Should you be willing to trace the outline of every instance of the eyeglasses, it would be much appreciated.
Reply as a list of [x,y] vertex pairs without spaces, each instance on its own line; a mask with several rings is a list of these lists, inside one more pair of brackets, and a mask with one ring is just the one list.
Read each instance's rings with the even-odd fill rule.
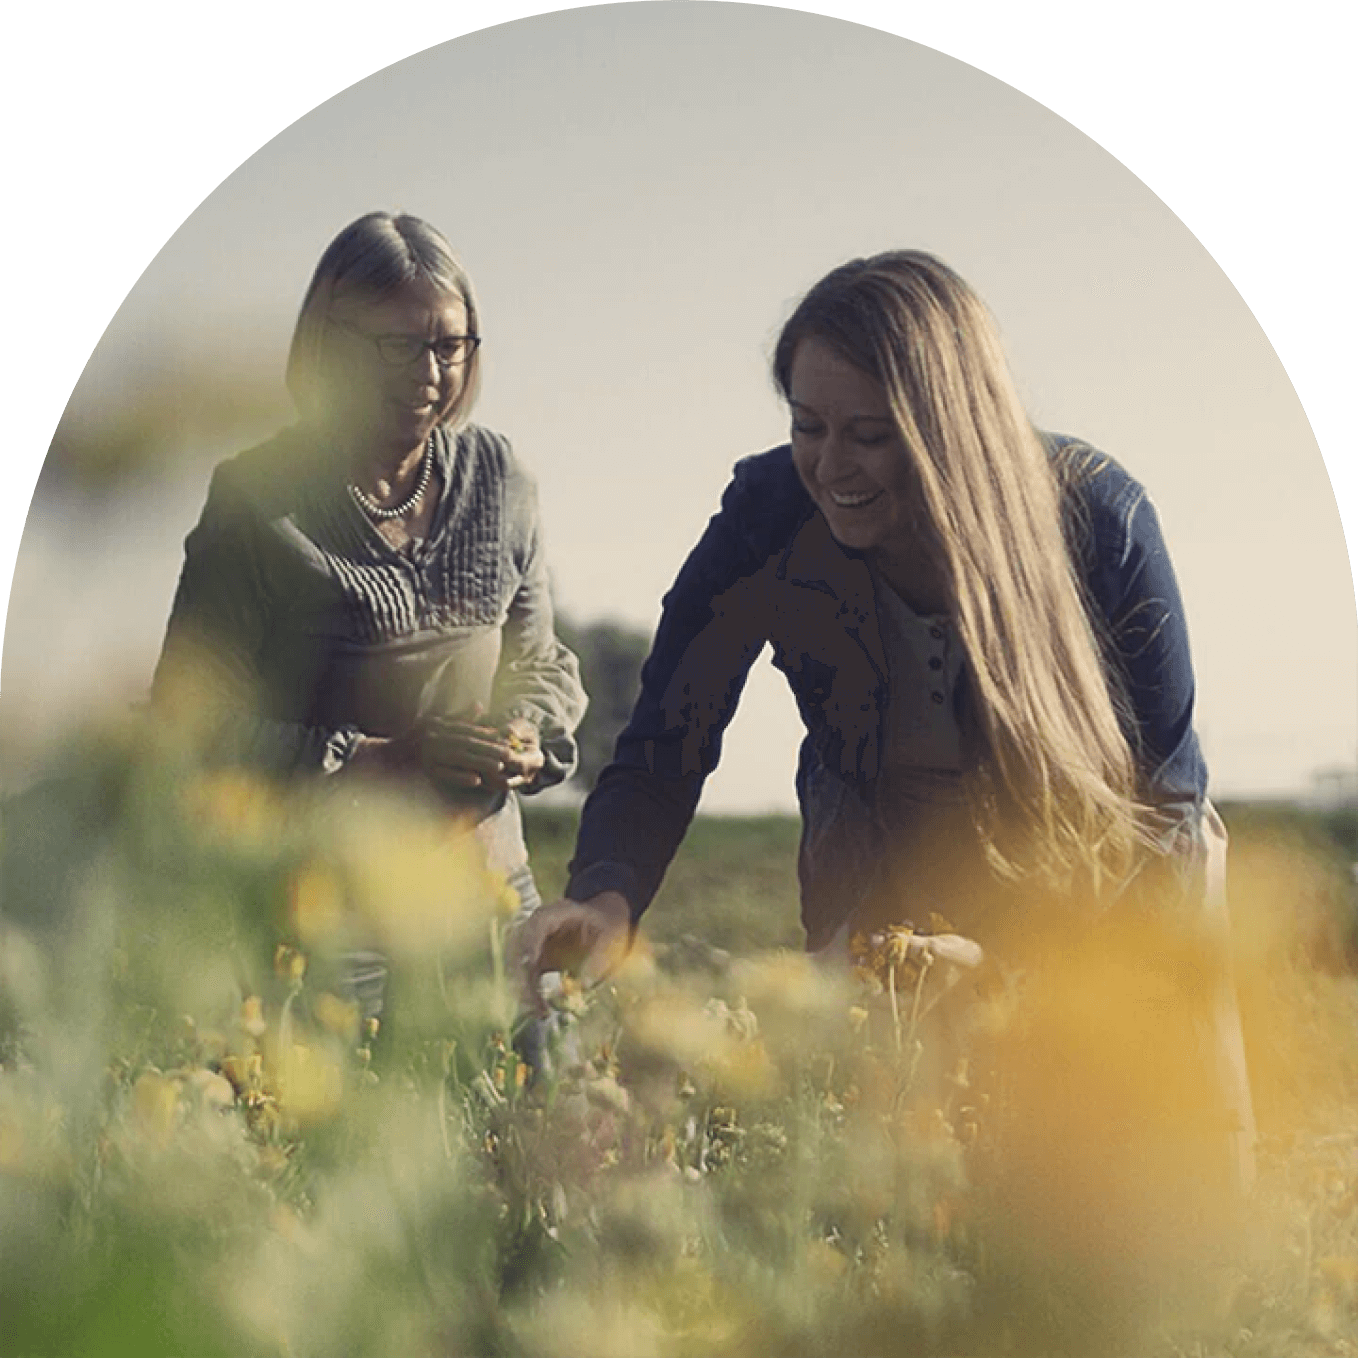
[[422,358],[427,351],[432,353],[438,366],[444,370],[469,359],[480,345],[481,337],[476,335],[444,336],[432,341],[413,335],[395,334],[373,335],[347,323],[338,324],[371,342],[384,362],[393,367],[405,367]]

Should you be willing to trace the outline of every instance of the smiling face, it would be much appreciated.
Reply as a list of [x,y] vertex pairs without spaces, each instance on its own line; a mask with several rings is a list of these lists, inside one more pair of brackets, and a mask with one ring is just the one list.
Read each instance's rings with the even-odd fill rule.
[[804,486],[824,516],[836,540],[847,547],[892,556],[912,553],[920,548],[918,501],[910,461],[882,385],[814,335],[798,343],[790,369],[789,398],[791,411],[793,460]]
[[351,298],[338,300],[332,311],[331,343],[342,380],[335,398],[344,423],[341,434],[360,458],[398,459],[420,449],[461,393],[469,370],[466,357],[443,368],[428,347],[407,364],[390,364],[380,354],[374,338],[399,336],[430,342],[468,333],[467,311],[461,299],[418,280],[380,299]]

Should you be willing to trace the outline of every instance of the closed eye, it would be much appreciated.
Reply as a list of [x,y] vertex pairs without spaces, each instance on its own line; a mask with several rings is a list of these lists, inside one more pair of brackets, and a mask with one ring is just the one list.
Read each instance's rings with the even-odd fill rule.
[[[894,433],[891,429],[869,433],[851,432],[851,439],[860,447],[877,447],[885,444],[893,439]],[[815,438],[825,434],[825,428],[815,423],[794,421],[791,425],[792,434]]]

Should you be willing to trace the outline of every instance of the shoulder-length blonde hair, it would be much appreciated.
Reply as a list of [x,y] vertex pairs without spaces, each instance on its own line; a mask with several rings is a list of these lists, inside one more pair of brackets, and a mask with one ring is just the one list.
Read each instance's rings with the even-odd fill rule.
[[[341,298],[382,299],[415,282],[425,282],[443,294],[462,300],[469,334],[480,335],[478,310],[471,282],[448,241],[432,226],[416,216],[375,211],[350,222],[329,244],[315,269],[297,318],[286,369],[286,383],[301,416],[310,422],[324,418],[328,401],[327,380],[331,338],[338,322],[332,315],[333,304]],[[440,422],[458,425],[465,421],[476,399],[480,378],[480,347],[467,359],[465,380],[440,417]]]
[[925,533],[932,537],[962,645],[971,688],[968,735],[975,759],[966,779],[976,822],[993,869],[1011,878],[1036,874],[1052,884],[1102,899],[1127,877],[1146,834],[1125,688],[1117,667],[1104,661],[1104,623],[1088,606],[1068,531],[1066,478],[1022,407],[989,312],[968,285],[942,262],[921,251],[896,251],[846,263],[817,283],[793,312],[778,340],[773,365],[776,383],[788,399],[794,354],[801,340],[814,336],[883,385],[924,501]]

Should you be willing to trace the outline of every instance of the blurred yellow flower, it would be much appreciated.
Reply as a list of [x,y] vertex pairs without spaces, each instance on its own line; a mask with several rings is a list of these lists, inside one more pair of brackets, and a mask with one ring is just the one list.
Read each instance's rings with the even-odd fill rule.
[[345,849],[356,910],[368,933],[384,948],[396,957],[421,958],[436,950],[461,947],[484,940],[488,924],[499,911],[504,879],[489,870],[479,842],[459,826],[427,822],[413,817],[401,822],[375,823],[370,840],[357,842]]
[[300,1124],[307,1124],[329,1117],[339,1110],[343,1096],[343,1075],[339,1057],[326,1047],[295,1043],[279,1051],[272,1068],[270,1088],[277,1098],[280,1110],[287,1117]]
[[1355,1254],[1329,1256],[1319,1259],[1317,1266],[1319,1275],[1325,1283],[1353,1301],[1357,1292],[1357,1260]]
[[142,1074],[133,1086],[131,1101],[133,1123],[139,1134],[161,1149],[168,1144],[174,1132],[177,1120],[180,1091],[178,1084],[157,1071],[151,1070]]
[[316,997],[312,1004],[312,1011],[318,1023],[331,1034],[348,1039],[356,1036],[359,1028],[359,1009],[355,1002],[343,1000],[328,992],[323,992]]
[[343,885],[333,870],[325,865],[314,861],[305,864],[294,872],[288,887],[289,918],[292,929],[300,941],[312,947],[332,942],[341,934],[347,919],[347,905]]
[[502,881],[496,900],[495,906],[500,914],[507,917],[516,913],[520,909],[521,903],[519,894],[508,881]]
[[221,1072],[228,1080],[239,1096],[258,1091],[262,1086],[263,1076],[261,1057],[257,1054],[251,1054],[244,1057],[232,1054],[223,1057],[220,1063]]
[[733,1038],[733,1043],[712,1053],[702,1062],[701,1070],[714,1086],[726,1095],[742,1101],[758,1100],[772,1096],[779,1089],[779,1074],[764,1045],[758,1038],[747,1041]]
[[238,1017],[238,1025],[249,1037],[258,1038],[266,1031],[262,1000],[256,995],[252,995],[243,1000]]
[[281,943],[276,947],[273,964],[276,977],[291,983],[299,983],[305,975],[307,965],[307,957],[289,945]]
[[201,1104],[211,1111],[226,1111],[234,1106],[236,1098],[234,1085],[223,1075],[204,1068],[196,1068],[183,1072],[183,1078],[190,1091],[196,1094]]
[[200,775],[186,786],[183,797],[183,806],[191,826],[202,829],[221,838],[249,842],[267,841],[276,838],[284,813],[283,801],[278,788],[258,776],[239,770],[221,770]]
[[640,1052],[653,1059],[667,1061],[688,1071],[730,1046],[732,1039],[723,1018],[715,1015],[691,996],[679,990],[667,990],[644,1000],[628,1011],[626,1017],[628,1046],[635,1060]]

